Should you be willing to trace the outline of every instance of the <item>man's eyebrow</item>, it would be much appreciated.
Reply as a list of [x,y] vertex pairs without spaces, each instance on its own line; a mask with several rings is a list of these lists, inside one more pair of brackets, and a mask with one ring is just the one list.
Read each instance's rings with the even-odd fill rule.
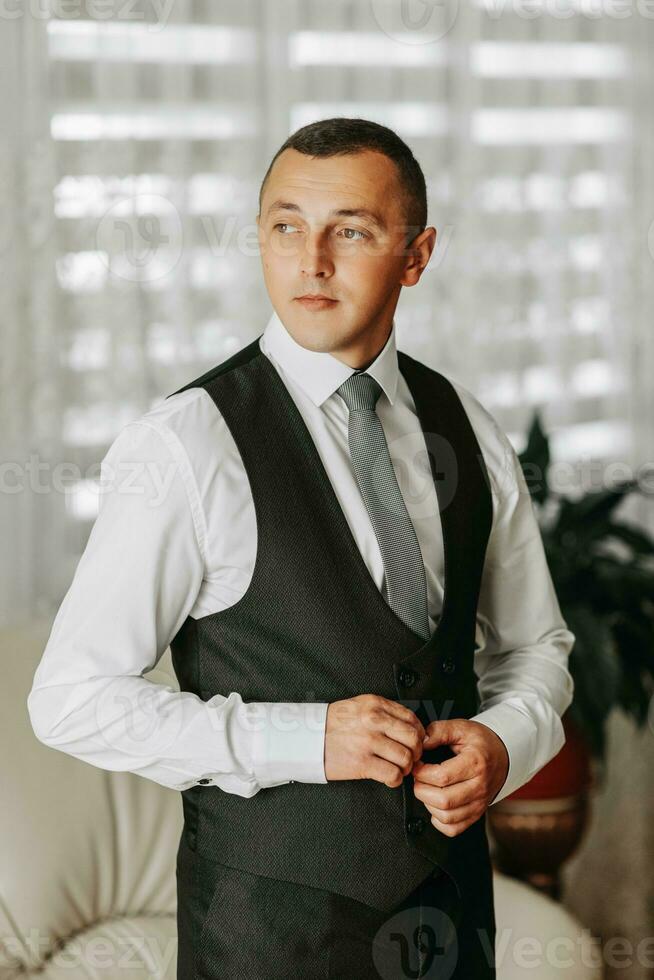
[[[340,209],[333,209],[329,214],[330,217],[361,217],[370,221],[380,229],[385,231],[387,227],[384,218],[367,208],[342,208]],[[301,208],[293,202],[281,200],[274,201],[268,209],[267,214],[279,210],[286,210],[302,214]]]

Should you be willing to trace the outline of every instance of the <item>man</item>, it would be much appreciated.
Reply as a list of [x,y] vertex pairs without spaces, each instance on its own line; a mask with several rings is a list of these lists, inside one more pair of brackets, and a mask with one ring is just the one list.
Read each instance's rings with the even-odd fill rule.
[[[262,336],[122,429],[102,464],[107,477],[129,459],[141,464],[131,492],[107,492],[73,583],[60,609],[28,701],[33,728],[44,742],[101,767],[130,770],[182,791],[184,828],[177,856],[179,978],[307,978],[430,977],[481,980],[495,976],[493,891],[484,811],[523,783],[557,753],[565,741],[560,717],[573,699],[567,660],[573,641],[557,605],[529,495],[512,445],[492,417],[465,388],[396,349],[394,313],[402,287],[417,284],[435,246],[436,228],[427,227],[425,180],[413,153],[393,131],[365,119],[334,118],[302,127],[277,152],[262,183],[257,221],[264,278],[274,311]],[[170,644],[180,693],[143,678]]]

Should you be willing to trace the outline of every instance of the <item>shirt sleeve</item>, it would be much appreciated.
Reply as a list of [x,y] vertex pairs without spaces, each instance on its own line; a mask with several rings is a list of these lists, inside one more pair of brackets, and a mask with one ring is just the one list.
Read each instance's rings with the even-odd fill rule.
[[103,769],[132,772],[174,789],[183,790],[197,784],[217,786],[225,791],[250,798],[262,788],[291,781],[325,782],[323,750],[327,703],[298,704],[243,702],[238,691],[215,695],[205,702],[194,693],[180,691],[142,676],[154,668],[187,617],[200,588],[204,571],[205,526],[199,496],[188,457],[177,435],[165,425],[138,420],[123,427],[101,463],[100,508],[72,582],[60,606],[26,702],[34,733],[43,743]]
[[518,457],[510,441],[492,417],[487,415],[498,446],[500,466],[489,470],[495,502],[495,512],[482,578],[478,610],[478,629],[483,641],[475,653],[475,670],[479,678],[480,705],[478,713],[471,719],[490,727],[504,741],[509,757],[509,769],[504,783],[490,804],[497,803],[525,783],[560,751],[566,741],[561,717],[572,702],[574,686],[567,662],[575,638],[562,617],[549,570],[535,510]]

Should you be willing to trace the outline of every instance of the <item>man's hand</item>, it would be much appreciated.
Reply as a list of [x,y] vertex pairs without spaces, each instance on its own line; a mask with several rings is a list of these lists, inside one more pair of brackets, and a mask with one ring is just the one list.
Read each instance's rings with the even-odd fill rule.
[[426,733],[423,725],[412,710],[399,703],[375,694],[364,694],[352,698],[330,703],[326,714],[325,749],[324,769],[327,780],[373,779],[393,788],[400,786],[416,760],[420,758]]
[[430,810],[432,824],[445,835],[452,837],[461,833],[482,816],[505,782],[509,766],[508,752],[501,738],[486,725],[466,719],[451,719],[431,722],[427,728],[427,736],[422,748],[431,749],[443,744],[449,746],[456,755],[438,764],[431,764],[418,760],[413,764],[414,794]]

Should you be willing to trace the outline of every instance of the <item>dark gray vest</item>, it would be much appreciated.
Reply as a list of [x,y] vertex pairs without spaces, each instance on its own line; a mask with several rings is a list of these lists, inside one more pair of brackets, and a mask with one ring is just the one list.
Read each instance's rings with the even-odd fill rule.
[[[205,387],[233,435],[249,479],[257,521],[257,554],[253,576],[246,594],[231,607],[196,619],[188,617],[171,643],[173,663],[181,690],[194,692],[205,701],[217,693],[239,692],[245,702],[329,702],[374,692],[412,707],[425,725],[433,719],[472,717],[480,707],[474,663],[476,612],[483,564],[492,518],[492,500],[482,453],[459,397],[446,377],[399,351],[399,367],[413,396],[425,440],[431,473],[437,491],[444,543],[445,577],[444,606],[436,630],[427,642],[403,623],[383,599],[359,551],[312,438],[292,398],[257,340],[182,389]],[[485,896],[483,922],[492,914],[485,815],[460,835],[449,839],[431,824],[429,810],[413,795],[411,774],[395,789],[369,779],[310,784],[292,783],[262,789],[250,799],[201,785],[182,791],[186,837],[189,846],[202,856],[254,873],[330,890],[385,911],[400,903],[437,865],[449,873],[468,895]],[[426,762],[439,762],[454,755],[448,746],[422,753]]]

